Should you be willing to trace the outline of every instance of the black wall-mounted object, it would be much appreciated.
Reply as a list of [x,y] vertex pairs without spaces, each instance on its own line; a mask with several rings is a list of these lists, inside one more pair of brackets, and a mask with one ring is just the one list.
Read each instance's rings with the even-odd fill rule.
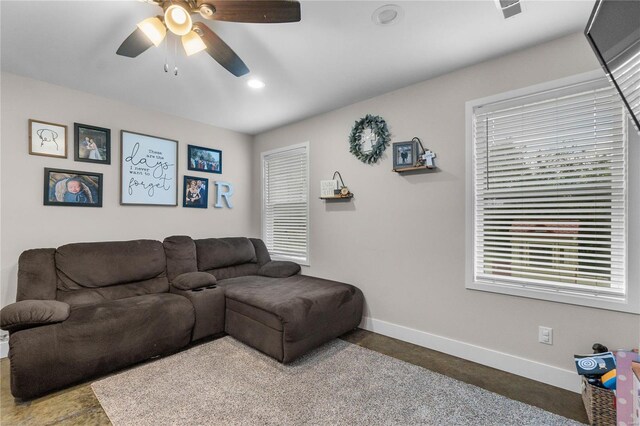
[[601,65],[620,94],[638,131],[640,131],[640,0],[597,0],[585,30],[585,34]]
[[506,19],[521,13],[522,12],[522,8],[519,0],[499,0],[499,5],[505,19]]

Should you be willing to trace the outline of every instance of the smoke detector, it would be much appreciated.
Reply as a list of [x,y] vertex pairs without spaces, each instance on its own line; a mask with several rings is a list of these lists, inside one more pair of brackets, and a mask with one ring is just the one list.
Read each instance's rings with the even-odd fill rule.
[[376,24],[382,26],[387,26],[392,25],[400,21],[404,14],[403,10],[400,6],[392,4],[388,4],[381,7],[375,10],[372,15],[372,21]]

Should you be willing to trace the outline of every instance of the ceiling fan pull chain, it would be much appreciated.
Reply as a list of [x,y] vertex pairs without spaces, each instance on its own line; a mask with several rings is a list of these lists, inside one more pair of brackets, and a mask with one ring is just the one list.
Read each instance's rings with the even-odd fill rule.
[[168,46],[169,42],[168,37],[167,38],[165,41],[165,50],[164,67],[164,72],[167,73],[169,69],[168,58],[168,51],[169,47]]
[[178,44],[177,37],[174,37],[174,76],[178,76],[178,63],[177,65],[178,59],[177,46]]

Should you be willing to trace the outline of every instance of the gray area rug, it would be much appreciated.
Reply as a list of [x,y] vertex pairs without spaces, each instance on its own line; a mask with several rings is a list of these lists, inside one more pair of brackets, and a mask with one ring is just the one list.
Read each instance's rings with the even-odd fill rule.
[[92,383],[93,390],[114,425],[167,425],[171,424],[272,425],[415,425],[575,425],[579,423],[531,406],[338,339],[332,341],[291,364],[285,366],[228,336]]

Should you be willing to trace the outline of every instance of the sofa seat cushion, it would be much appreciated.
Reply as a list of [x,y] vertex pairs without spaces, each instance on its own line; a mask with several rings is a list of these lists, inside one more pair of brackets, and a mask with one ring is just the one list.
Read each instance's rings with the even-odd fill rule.
[[174,351],[189,344],[195,319],[193,306],[185,297],[164,293],[140,296],[72,308],[68,317],[64,322],[18,331],[12,334],[10,341],[10,358],[12,373],[11,387],[13,395],[20,398],[31,398],[54,389],[119,369],[155,356]]
[[[275,278],[259,276],[238,277],[217,282],[224,287],[227,300],[227,308],[251,318],[276,330],[284,331],[284,339],[289,342],[303,339],[310,334],[317,333],[327,326],[327,322],[340,321],[333,314],[352,301],[359,290],[352,285],[301,275],[297,275],[286,278]],[[351,321],[350,317],[344,320]]]

